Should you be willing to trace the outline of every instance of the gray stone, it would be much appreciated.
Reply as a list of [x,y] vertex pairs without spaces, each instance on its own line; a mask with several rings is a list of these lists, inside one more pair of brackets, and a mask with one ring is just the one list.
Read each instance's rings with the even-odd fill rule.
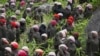
[[86,34],[89,34],[92,30],[96,31],[100,31],[100,8],[96,10],[93,14],[90,20],[89,21],[89,22],[85,30]]

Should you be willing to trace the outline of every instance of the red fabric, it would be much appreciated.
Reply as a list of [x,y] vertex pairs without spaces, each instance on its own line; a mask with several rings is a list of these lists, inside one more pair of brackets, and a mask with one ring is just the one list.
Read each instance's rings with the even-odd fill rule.
[[56,20],[52,20],[51,23],[53,26],[56,26],[57,24]]
[[72,25],[74,21],[74,17],[73,16],[69,16],[67,20],[67,23],[72,26]]
[[6,19],[2,18],[1,20],[0,18],[0,23],[2,23],[4,25],[6,23]]
[[74,21],[74,17],[73,16],[69,16],[68,19],[72,20],[73,23]]
[[11,46],[15,49],[18,49],[19,46],[17,42],[11,42]]
[[15,21],[13,21],[11,22],[10,23],[13,28],[15,28],[17,27],[17,25]]
[[60,17],[58,14],[54,14],[54,18],[57,19],[61,18]]
[[70,19],[67,20],[68,25],[71,25],[72,26],[73,21]]
[[26,2],[25,4],[25,1],[21,1],[20,4],[21,6],[25,6]]
[[18,52],[18,56],[27,56],[27,53],[23,50],[19,50]]

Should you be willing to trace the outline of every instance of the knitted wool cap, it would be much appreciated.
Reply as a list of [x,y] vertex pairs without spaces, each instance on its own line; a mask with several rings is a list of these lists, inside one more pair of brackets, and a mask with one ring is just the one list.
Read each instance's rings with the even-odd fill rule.
[[23,46],[22,49],[28,52],[29,52],[29,48],[27,46]]
[[11,42],[11,46],[15,49],[18,49],[19,45],[17,42]]
[[10,47],[5,47],[5,50],[11,53],[12,51]]
[[56,56],[55,52],[49,52],[48,56]]
[[74,36],[70,36],[69,35],[68,40],[73,40],[71,41],[75,42],[75,40]]
[[18,56],[27,56],[27,53],[23,50],[19,50],[18,52]]
[[64,48],[67,50],[69,48],[64,44],[60,44],[59,47],[59,49]]

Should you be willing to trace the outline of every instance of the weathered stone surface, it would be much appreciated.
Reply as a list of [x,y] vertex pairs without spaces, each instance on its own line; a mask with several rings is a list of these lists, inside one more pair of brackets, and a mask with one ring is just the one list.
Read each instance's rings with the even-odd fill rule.
[[96,10],[93,14],[85,30],[88,35],[92,30],[99,31],[100,31],[100,8]]

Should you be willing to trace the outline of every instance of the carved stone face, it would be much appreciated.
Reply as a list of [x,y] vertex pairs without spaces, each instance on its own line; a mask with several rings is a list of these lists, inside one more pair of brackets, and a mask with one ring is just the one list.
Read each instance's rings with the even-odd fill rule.
[[97,38],[98,36],[98,34],[92,33],[92,38]]

